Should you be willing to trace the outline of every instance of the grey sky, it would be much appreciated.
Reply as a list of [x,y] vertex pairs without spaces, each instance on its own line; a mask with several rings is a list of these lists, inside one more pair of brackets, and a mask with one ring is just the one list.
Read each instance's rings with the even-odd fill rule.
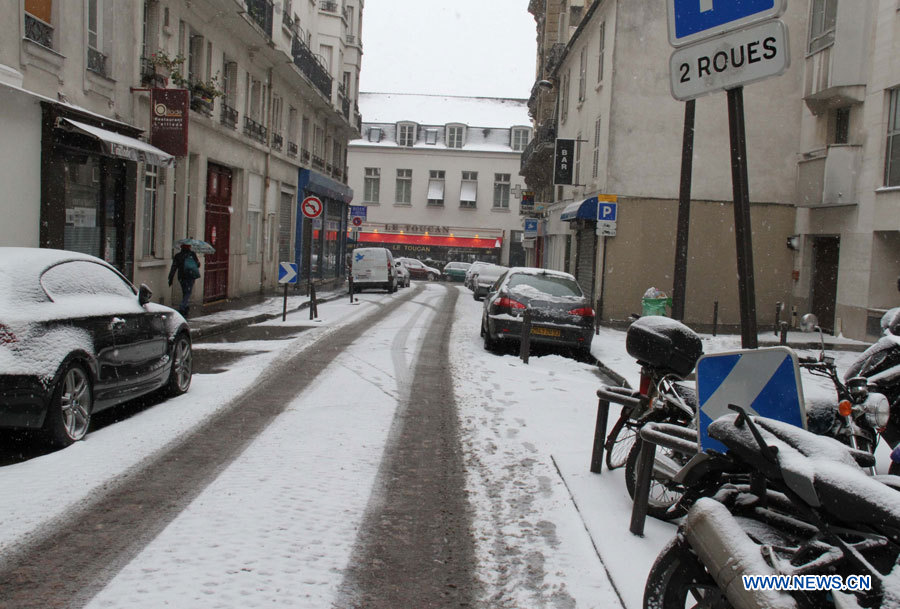
[[363,54],[360,90],[369,92],[423,93],[451,95],[527,98],[534,80],[536,28],[534,18],[527,10],[528,0],[367,0],[364,5],[362,27]]

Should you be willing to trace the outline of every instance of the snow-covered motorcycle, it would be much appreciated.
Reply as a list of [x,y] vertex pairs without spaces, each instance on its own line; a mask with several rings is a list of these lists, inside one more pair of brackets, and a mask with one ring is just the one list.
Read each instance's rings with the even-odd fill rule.
[[710,452],[708,458],[691,461],[685,481],[689,488],[702,489],[674,539],[662,550],[649,574],[645,588],[644,609],[669,609],[686,607],[761,609],[866,607],[883,609],[900,606],[900,487],[896,476],[870,477],[860,468],[875,463],[872,455],[790,425],[768,419],[748,416],[740,407],[730,407],[739,414],[722,416],[709,426],[709,434],[728,448],[727,454]]

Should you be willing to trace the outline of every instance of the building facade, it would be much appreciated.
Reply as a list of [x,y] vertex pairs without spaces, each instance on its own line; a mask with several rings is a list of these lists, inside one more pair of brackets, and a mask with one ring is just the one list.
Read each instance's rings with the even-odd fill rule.
[[349,183],[357,195],[353,205],[366,206],[366,218],[354,232],[357,243],[388,246],[395,255],[448,262],[483,260],[512,265],[525,263],[520,205],[522,181],[518,175],[521,152],[530,140],[531,128],[525,100],[396,94],[362,93],[359,98],[363,115],[362,138],[349,143]]
[[[203,258],[203,275],[193,294],[196,302],[210,302],[275,287],[279,261],[308,261],[304,273],[320,279],[341,277],[340,243],[330,243],[328,227],[341,240],[351,191],[346,183],[346,143],[358,135],[359,115],[355,102],[340,83],[359,79],[359,19],[351,20],[348,13],[361,14],[362,0],[313,3],[285,0],[277,5],[268,0],[216,0],[189,3],[161,0],[122,3],[109,0],[62,2],[50,0],[4,0],[6,14],[18,17],[6,21],[0,43],[0,95],[5,103],[0,113],[4,133],[17,133],[0,144],[0,170],[15,187],[14,197],[0,204],[11,223],[1,228],[3,244],[73,249],[105,258],[136,283],[148,283],[159,302],[173,303],[180,296],[165,284],[175,241],[188,236],[209,241],[217,251]],[[152,89],[183,89],[189,102],[186,146],[169,154],[149,144]],[[325,208],[323,217],[307,222],[298,211],[298,202],[312,193],[322,198]],[[330,46],[336,50],[330,59],[320,53]]]
[[[615,0],[535,0],[529,8],[537,20],[539,59],[529,107],[536,122],[536,139],[523,156],[522,172],[528,186],[538,194],[540,256],[535,264],[572,272],[598,305],[598,315],[606,321],[627,320],[631,313],[640,313],[642,295],[651,286],[672,295],[685,103],[674,100],[669,90],[669,47],[665,3],[638,3]],[[776,302],[788,302],[791,291],[792,252],[784,245],[794,229],[795,152],[800,133],[802,67],[796,61],[784,75],[746,87],[745,94],[753,249],[756,273],[756,305],[760,324],[773,323]],[[722,93],[696,100],[685,322],[697,325],[711,324],[717,304],[720,324],[733,325],[740,321],[726,98]],[[556,137],[576,140],[573,185],[554,185],[552,170],[553,141]],[[618,198],[616,236],[597,236],[597,196]],[[806,7],[792,1],[783,18],[793,34],[805,25]],[[803,42],[795,35],[791,44],[792,57],[802,56]]]

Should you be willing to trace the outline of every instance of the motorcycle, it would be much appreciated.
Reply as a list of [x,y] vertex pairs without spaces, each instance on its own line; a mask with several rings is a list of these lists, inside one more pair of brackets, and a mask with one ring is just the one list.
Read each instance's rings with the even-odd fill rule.
[[873,453],[879,438],[879,432],[885,428],[889,421],[890,406],[886,397],[875,389],[864,376],[848,374],[846,382],[842,382],[832,357],[826,355],[823,333],[814,314],[802,316],[800,326],[803,332],[818,331],[822,348],[818,358],[799,357],[799,366],[813,375],[828,378],[835,387],[837,399],[806,399],[808,429],[814,433],[833,437],[853,448]]
[[[886,423],[881,431],[881,436],[893,450],[900,446],[900,308],[889,310],[882,318],[883,336],[871,346],[848,368],[844,378],[848,385],[856,378],[864,378],[870,388],[884,395],[889,403],[889,411]],[[890,473],[900,475],[900,465],[895,460],[891,465]]]
[[[861,468],[873,465],[873,455],[778,421],[748,415],[740,406],[729,406],[737,415],[724,415],[709,425],[709,435],[726,445],[728,453],[707,452],[705,458],[692,460],[685,469],[685,487],[702,495],[693,503],[675,538],[661,551],[645,582],[644,609],[680,609],[686,606],[749,609],[778,608],[812,609],[853,607],[884,608],[900,606],[900,586],[897,581],[900,566],[900,479],[889,475],[879,478],[866,475]],[[768,581],[769,587],[755,585]]]

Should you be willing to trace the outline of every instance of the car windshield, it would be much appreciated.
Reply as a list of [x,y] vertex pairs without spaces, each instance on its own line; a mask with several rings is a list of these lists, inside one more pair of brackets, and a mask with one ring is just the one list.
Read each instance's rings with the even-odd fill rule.
[[507,270],[507,267],[490,265],[492,266],[487,266],[478,270],[478,279],[481,283],[487,280],[494,281]]
[[511,276],[507,284],[511,291],[516,291],[531,296],[531,292],[537,296],[544,294],[556,297],[583,297],[583,293],[576,281],[564,276],[549,274],[531,274],[519,273]]

